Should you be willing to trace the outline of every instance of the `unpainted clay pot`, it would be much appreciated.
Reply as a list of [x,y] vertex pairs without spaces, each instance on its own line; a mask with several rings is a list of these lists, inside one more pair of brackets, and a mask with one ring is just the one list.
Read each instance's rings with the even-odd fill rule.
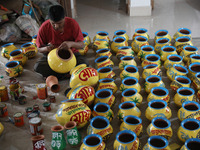
[[55,93],[59,92],[60,88],[60,85],[58,84],[58,80],[56,76],[50,75],[52,76],[48,76],[46,79],[46,83],[49,88],[50,86],[51,91]]

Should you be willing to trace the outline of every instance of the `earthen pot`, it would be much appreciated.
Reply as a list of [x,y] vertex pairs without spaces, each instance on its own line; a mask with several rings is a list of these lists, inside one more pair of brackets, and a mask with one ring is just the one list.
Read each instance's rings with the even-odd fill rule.
[[55,93],[59,92],[60,88],[60,84],[59,86],[58,81],[57,77],[56,77],[52,75],[50,77],[49,75],[46,79],[46,83],[49,88],[50,86],[51,91]]

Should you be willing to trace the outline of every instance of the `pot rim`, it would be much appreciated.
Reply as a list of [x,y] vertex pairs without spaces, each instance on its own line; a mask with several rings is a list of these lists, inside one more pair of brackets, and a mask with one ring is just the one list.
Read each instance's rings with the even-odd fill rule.
[[[59,50],[57,47],[56,49],[56,56],[63,61],[66,62],[71,59],[72,59],[73,55],[74,55],[71,49],[61,49]],[[61,50],[69,51],[70,55],[70,57],[66,59],[61,58],[58,54],[58,50],[59,52]]]
[[119,59],[122,61],[131,61],[129,60],[123,60],[124,58],[128,58],[129,57],[133,59],[136,57],[132,56],[123,56]]
[[110,34],[108,32],[104,31],[98,31],[97,34],[99,35],[101,33],[105,33],[107,35],[100,35],[103,36],[108,36]]
[[188,47],[196,49],[193,51],[192,52],[196,52],[197,51],[198,53],[198,48],[195,46],[189,45],[185,45],[183,48],[183,50],[191,52],[188,50],[184,48]]
[[120,50],[124,50],[131,49],[132,51],[132,47],[130,46],[121,46],[117,48]]
[[145,28],[137,28],[136,30],[135,28],[135,33],[138,33],[138,29],[139,30],[145,31],[145,33],[149,31]]
[[[157,99],[155,100],[153,100],[148,103],[148,107],[149,107],[153,109],[162,109],[167,107],[167,102],[163,100]],[[152,108],[151,106],[152,102],[153,103],[156,102],[163,103],[164,105],[164,107],[160,108]]]
[[33,45],[33,43],[31,42],[26,42],[28,43],[23,43],[25,44],[21,45],[21,48],[25,48],[25,46],[28,47],[25,45],[31,44],[29,45]]
[[169,95],[169,90],[167,88],[163,87],[154,87],[152,88],[150,93],[154,95],[156,95],[152,92],[156,89],[160,89],[166,92],[166,94],[161,96],[157,95],[155,96],[161,97]]
[[[182,108],[188,111],[193,111],[191,112],[195,111],[198,111],[200,108],[200,107],[199,103],[198,103],[194,101],[186,101],[182,103]],[[186,107],[184,106],[188,104],[195,104],[198,108],[198,110],[189,110],[185,108]]]
[[[157,128],[160,129],[166,129],[170,127],[171,126],[171,122],[166,118],[162,117],[156,117],[152,119],[152,125]],[[163,128],[157,127],[154,123],[157,119],[158,121],[158,119],[166,121],[168,124],[168,126]]]
[[[155,62],[160,60],[160,56],[156,54],[147,54],[145,57],[145,59],[151,62]],[[153,61],[155,60],[149,60],[146,58],[151,56],[153,56],[157,57],[158,60]]]
[[33,141],[37,141],[42,140],[46,137],[43,135],[39,135],[31,137],[32,142]]
[[88,33],[86,32],[82,32],[82,34],[86,34],[84,35],[88,36]]
[[200,139],[198,138],[190,138],[186,140],[184,146],[189,150],[188,145],[186,145],[190,142],[196,142],[200,143]]
[[53,126],[51,129],[51,131],[56,132],[58,132],[64,130],[64,127],[59,125],[55,125],[57,126]]
[[191,68],[193,65],[197,65],[200,66],[200,62],[195,62],[189,65],[189,69],[190,71],[195,73],[199,73],[200,71],[195,71],[191,70]]
[[15,52],[21,51],[19,52],[22,52],[14,56],[17,56],[21,54],[23,52],[22,49],[17,49],[13,51],[9,54],[11,58],[12,56],[13,58],[12,54]]
[[[102,130],[108,128],[110,124],[109,120],[105,117],[103,116],[96,116],[92,118],[90,122],[90,125],[94,128],[98,130]],[[97,119],[103,120],[108,124],[103,128],[97,128],[93,126],[93,122]]]
[[[200,121],[196,119],[192,118],[187,118],[189,119],[186,119],[181,122],[181,126],[183,129],[192,131],[197,130],[200,128]],[[193,130],[187,129],[184,127],[184,124],[187,122],[193,122],[197,123],[199,127],[198,128]]]
[[[162,80],[161,76],[155,75],[151,75],[147,77],[146,76],[146,80],[145,78],[146,82],[151,83],[157,83],[161,81],[162,81]],[[150,79],[148,78],[152,78],[155,77],[159,79],[159,81],[155,82],[151,82],[147,81]]]
[[102,72],[98,72],[102,69],[111,69],[107,72],[105,72],[103,73],[108,73],[114,70],[113,69],[113,68],[109,66],[105,66],[105,67],[98,68],[97,71],[98,73],[102,73]]
[[[148,144],[154,148],[155,148],[158,149],[156,148],[162,149],[167,147],[169,142],[168,143],[167,139],[161,136],[152,136],[148,138]],[[150,144],[152,143],[150,143],[152,139],[160,139],[166,144],[162,147],[156,147],[152,145]]]
[[200,54],[192,54],[191,53],[190,58],[199,60],[197,58],[193,58],[191,57],[198,56],[200,59]]
[[[7,62],[5,66],[8,68],[14,68],[18,66],[20,64],[19,61],[11,61]],[[9,63],[10,65],[12,63],[16,63],[18,64],[12,67],[8,67]]]
[[[169,31],[165,29],[161,29],[155,32],[155,36],[160,37],[162,37],[168,35],[168,32]],[[163,36],[156,35],[160,32],[166,32],[167,34],[165,35],[161,35]]]
[[14,45],[14,43],[8,43],[1,46],[3,48],[9,46]]
[[[183,58],[183,57],[177,54],[170,54],[172,55],[168,55],[167,58],[169,61],[176,62],[182,62]],[[170,57],[174,56],[180,58],[180,61],[174,61],[169,59]]]
[[[179,72],[175,67],[180,67],[185,70],[185,73],[183,74],[188,74],[188,69],[185,67],[179,64],[174,64],[173,67],[175,70]],[[199,62],[199,64],[200,64],[200,63]]]
[[[126,33],[126,31],[124,30],[118,30],[114,32],[115,37],[116,36],[120,36],[116,34],[119,32],[124,32],[125,35]],[[122,33],[122,35],[123,35],[123,34]]]
[[[162,51],[166,53],[176,52],[176,47],[168,45],[164,45],[166,46],[161,47],[161,51]],[[164,51],[165,48],[172,48],[174,50],[172,51]]]
[[[179,28],[178,31],[179,33],[187,35],[191,34],[191,30],[187,28]],[[181,33],[180,30],[186,30],[190,33],[189,34]]]
[[[72,129],[77,126],[77,123],[74,121],[71,121],[67,122],[64,126],[65,129]],[[71,124],[71,126],[69,128],[68,125]]]
[[[101,89],[97,91],[96,90],[95,96],[100,99],[105,99],[113,95],[113,91],[110,89]],[[102,98],[97,95],[101,92],[104,91],[111,93],[109,95],[109,96]]]
[[[109,56],[101,56],[95,59],[95,63],[98,63],[96,64],[101,63],[109,59]],[[99,62],[96,62],[100,59],[103,59],[101,58],[107,58],[103,61]]]
[[[104,79],[100,79],[99,82],[102,83],[108,83],[116,81],[112,78],[102,78]],[[102,82],[105,80],[110,80],[107,82]]]
[[101,52],[103,50],[107,50],[108,53],[110,50],[109,48],[101,48],[103,49],[99,49],[95,52],[97,53]]
[[[130,97],[136,95],[138,93],[137,89],[133,88],[127,88],[129,89],[125,89],[122,93],[122,95],[121,93],[122,97]],[[129,96],[125,96],[124,94],[128,91],[134,91],[135,93]]]
[[[126,41],[126,38],[119,36],[118,36],[114,38],[113,41],[115,43],[122,43]],[[123,41],[121,42],[116,42],[116,39],[123,39]]]
[[[128,115],[124,117],[123,120],[126,124],[131,125],[137,125],[142,124],[142,119],[136,116],[132,115]],[[128,118],[133,118],[139,121],[139,123],[135,124],[128,123],[126,120]]]
[[142,50],[144,49],[142,48],[148,48],[148,47],[152,49],[152,51],[154,51],[154,47],[151,45],[144,45],[139,48]]
[[[156,40],[157,45],[158,44],[162,44],[160,45],[165,44],[170,42],[170,39],[168,38],[160,38]],[[167,42],[165,43],[159,43],[157,42],[161,40],[167,40]]]
[[180,95],[185,97],[186,95],[182,95],[180,92],[180,90],[187,90],[193,92],[189,95],[187,95],[187,96],[191,96],[195,94],[195,92],[192,88],[188,87],[181,87],[177,89],[177,93]]
[[[116,140],[119,142],[123,144],[127,144],[131,143],[136,140],[137,136],[136,133],[130,130],[121,130],[123,131],[119,131],[116,136]],[[123,142],[119,140],[119,136],[122,134],[125,134],[123,133],[131,134],[134,138],[134,139],[128,142]]]
[[[175,79],[178,83],[183,84],[191,84],[191,81],[188,77],[179,75],[180,76],[176,76]],[[187,80],[188,80],[189,83],[181,83],[176,79],[179,78],[183,78]]]
[[135,77],[128,77],[126,78],[125,78],[122,80],[122,84],[128,86],[134,86],[132,85],[128,85],[124,83],[126,80],[131,79],[136,81],[137,82],[133,85],[136,85],[138,83],[138,79]]
[[[143,67],[143,69],[152,69],[156,67],[158,67],[158,65],[156,64],[150,64],[148,65]],[[146,68],[150,66],[155,66],[152,68]]]
[[179,42],[178,40],[180,39],[184,39],[185,38],[189,40],[187,42],[191,41],[191,38],[187,36],[179,36],[181,37],[176,38],[176,42],[182,43],[186,43],[184,42]]
[[[110,106],[106,103],[98,102],[100,103],[97,103],[94,107],[94,111],[100,113],[106,113],[110,110]],[[103,105],[107,107],[108,109],[108,110],[104,112],[100,112],[96,111],[96,109],[99,105]]]
[[[95,147],[102,143],[103,141],[101,136],[97,134],[89,134],[91,135],[87,135],[83,140],[83,143],[87,146],[91,147]],[[100,141],[98,144],[94,145],[89,145],[86,143],[87,139],[92,138],[90,137],[95,137],[99,139]]]
[[[148,41],[148,39],[144,36],[136,36],[135,39],[137,42],[139,37],[140,38],[144,38],[146,40],[141,42],[149,42]],[[139,41],[140,42],[142,41]]]
[[137,71],[135,73],[139,72],[138,71],[138,67],[137,67],[134,65],[126,65],[124,68],[125,71],[129,73],[130,73],[132,72],[128,72],[127,69],[129,67],[133,68]]
[[[118,106],[120,111],[120,109],[125,110],[132,109],[136,107],[136,103],[132,101],[126,101],[122,103]],[[122,109],[122,105],[127,103],[129,103],[133,104],[133,107],[124,109],[123,107]]]

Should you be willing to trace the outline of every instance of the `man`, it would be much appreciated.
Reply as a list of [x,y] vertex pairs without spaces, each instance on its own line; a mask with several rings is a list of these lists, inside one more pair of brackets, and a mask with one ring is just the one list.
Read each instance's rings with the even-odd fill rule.
[[58,5],[54,5],[49,8],[49,20],[45,21],[41,26],[37,35],[36,46],[37,44],[38,50],[39,52],[44,54],[42,58],[35,64],[34,69],[34,70],[40,74],[44,77],[48,77],[49,75],[53,75],[57,77],[60,80],[64,79],[69,78],[69,74],[63,74],[57,73],[50,68],[47,61],[47,56],[50,51],[55,48],[62,49],[71,49],[75,55],[77,60],[77,65],[80,64],[84,63],[88,65],[83,55],[82,57],[78,51],[78,49],[84,48],[84,39],[80,28],[77,22],[73,19],[65,16],[64,8],[62,6]]

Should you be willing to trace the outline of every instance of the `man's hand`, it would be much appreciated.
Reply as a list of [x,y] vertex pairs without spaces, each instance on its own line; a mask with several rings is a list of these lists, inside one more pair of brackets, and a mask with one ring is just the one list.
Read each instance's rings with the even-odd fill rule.
[[75,42],[70,41],[66,41],[62,43],[58,48],[59,49],[71,49],[69,48],[73,47],[73,43]]

